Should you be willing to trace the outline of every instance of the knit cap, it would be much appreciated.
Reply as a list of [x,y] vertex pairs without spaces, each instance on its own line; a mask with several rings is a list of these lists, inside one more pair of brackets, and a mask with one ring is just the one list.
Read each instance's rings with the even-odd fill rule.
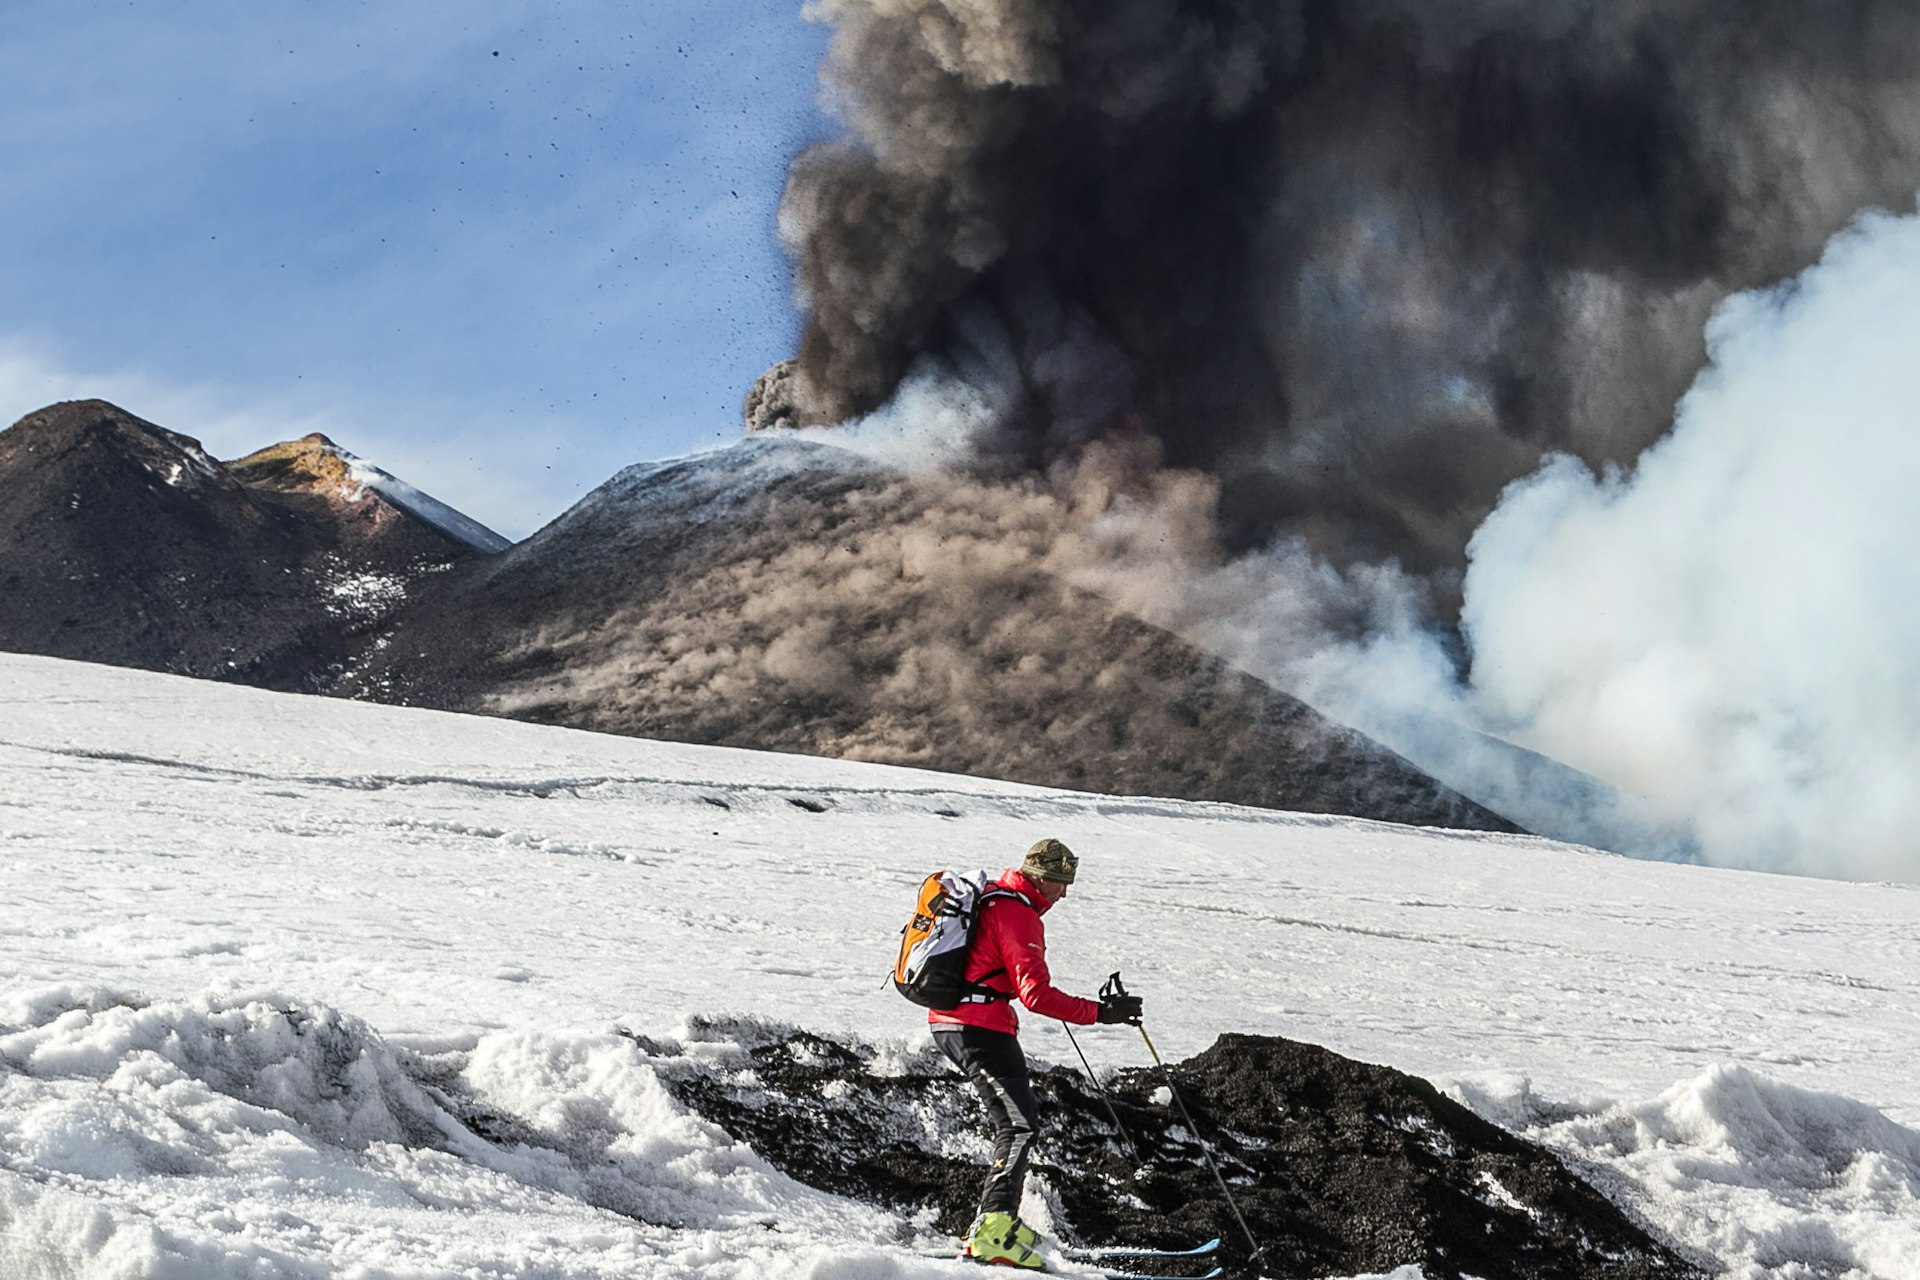
[[1031,846],[1020,869],[1029,878],[1041,878],[1063,884],[1072,884],[1075,878],[1078,859],[1064,843],[1056,839],[1046,837]]

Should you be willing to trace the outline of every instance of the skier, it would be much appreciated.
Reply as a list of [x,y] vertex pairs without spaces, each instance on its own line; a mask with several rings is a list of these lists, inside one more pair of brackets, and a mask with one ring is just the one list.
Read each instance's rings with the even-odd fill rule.
[[977,1215],[967,1234],[965,1254],[975,1261],[1035,1269],[1045,1266],[1035,1247],[1040,1236],[1017,1218],[1027,1161],[1038,1126],[1038,1109],[1017,1035],[1018,1020],[1010,1004],[1014,997],[1036,1014],[1078,1024],[1139,1023],[1142,999],[1128,994],[1110,995],[1098,1002],[1066,994],[1053,986],[1045,958],[1044,913],[1065,897],[1075,878],[1078,859],[1063,842],[1049,837],[1031,846],[1019,870],[1008,870],[992,887],[1017,896],[994,898],[983,906],[969,952],[966,979],[996,994],[971,994],[952,1010],[929,1012],[934,1040],[945,1056],[969,1078],[985,1105],[994,1129],[994,1159],[985,1183]]

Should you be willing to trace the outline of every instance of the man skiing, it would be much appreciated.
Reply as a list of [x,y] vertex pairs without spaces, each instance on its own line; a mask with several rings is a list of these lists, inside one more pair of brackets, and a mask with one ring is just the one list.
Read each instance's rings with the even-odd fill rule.
[[1040,1270],[1045,1262],[1034,1248],[1040,1236],[1017,1217],[1030,1149],[1037,1131],[1038,1109],[1017,1035],[1018,1020],[1010,1004],[1014,998],[1038,1015],[1078,1024],[1139,1022],[1143,1002],[1135,995],[1110,995],[1098,1002],[1066,994],[1053,985],[1045,958],[1043,915],[1066,895],[1076,873],[1078,858],[1058,839],[1042,839],[1030,848],[1019,870],[1010,870],[988,888],[1006,892],[983,905],[969,950],[965,978],[980,989],[951,1010],[929,1012],[934,1040],[944,1055],[970,1079],[986,1107],[993,1126],[994,1158],[966,1244],[965,1255],[976,1261]]

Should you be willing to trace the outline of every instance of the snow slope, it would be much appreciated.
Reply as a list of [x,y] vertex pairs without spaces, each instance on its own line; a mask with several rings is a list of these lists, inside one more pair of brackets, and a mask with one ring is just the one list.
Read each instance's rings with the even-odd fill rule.
[[372,464],[336,447],[336,451],[348,465],[351,478],[357,483],[379,493],[397,506],[459,541],[484,553],[495,554],[513,545],[511,540],[483,525],[478,521]]
[[[1194,803],[1098,797],[878,766],[666,744],[396,708],[288,696],[48,659],[0,656],[0,1276],[926,1276],[969,1274],[904,1247],[910,1223],[797,1185],[669,1098],[650,1064],[665,1045],[725,1065],[766,1019],[926,1053],[916,1015],[882,984],[904,900],[934,865],[1003,866],[1039,834],[1059,835],[1084,855],[1082,882],[1048,924],[1056,977],[1084,992],[1117,967],[1144,996],[1156,1042],[1169,1059],[1199,1051],[1224,1029],[1289,1035],[1435,1078],[1479,1111],[1565,1152],[1660,1229],[1741,1277],[1920,1277],[1920,1088],[1920,891],[1631,861],[1522,837],[1485,837]],[[1138,1063],[1138,1037],[1104,1028],[1081,1037],[1098,1067]],[[1029,1052],[1069,1061],[1061,1031],[1028,1019]],[[457,1103],[495,1118],[485,1137],[449,1111]]]

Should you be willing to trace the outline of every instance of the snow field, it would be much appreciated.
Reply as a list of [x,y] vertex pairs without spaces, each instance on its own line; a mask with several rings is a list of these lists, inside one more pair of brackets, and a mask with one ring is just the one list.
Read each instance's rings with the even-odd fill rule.
[[[167,1276],[954,1276],[968,1271],[912,1254],[907,1221],[796,1185],[670,1098],[639,1035],[726,1060],[688,1026],[771,1018],[913,1055],[926,1047],[917,1016],[882,981],[912,887],[934,866],[1007,866],[1038,835],[1058,835],[1083,855],[1082,880],[1047,923],[1055,977],[1081,993],[1117,967],[1146,998],[1149,1027],[1169,1060],[1199,1051],[1226,1029],[1289,1035],[1434,1078],[1480,1112],[1557,1148],[1661,1230],[1739,1277],[1920,1277],[1920,1088],[1910,1067],[1920,1025],[1920,897],[1912,890],[1633,862],[1529,839],[1475,836],[1158,800],[1118,800],[891,768],[643,742],[510,723],[281,695],[49,660],[0,656],[0,1275]],[[1103,1027],[1081,1037],[1097,1068],[1142,1064],[1132,1033]],[[1059,1028],[1027,1019],[1029,1052],[1071,1062]]]
[[1920,1275],[1920,1133],[1889,1120],[1883,1113],[1846,1097],[1785,1085],[1739,1064],[1712,1067],[1650,1100],[1589,1106],[1544,1105],[1530,1096],[1525,1080],[1454,1085],[1453,1094],[1478,1112],[1560,1152],[1604,1189],[1736,1280],[1812,1280],[1816,1277],[1907,1277]]
[[[55,988],[10,1000],[0,1022],[0,1152],[0,1255],[7,1277],[440,1277],[444,1276],[893,1277],[941,1274],[939,1267],[882,1245],[899,1227],[893,1216],[803,1188],[671,1100],[634,1041],[610,1034],[489,1033],[465,1049],[399,1050],[352,1017],[279,997],[141,1005],[118,993]],[[456,1095],[473,1128],[449,1111],[444,1092],[415,1078],[437,1079]]]

